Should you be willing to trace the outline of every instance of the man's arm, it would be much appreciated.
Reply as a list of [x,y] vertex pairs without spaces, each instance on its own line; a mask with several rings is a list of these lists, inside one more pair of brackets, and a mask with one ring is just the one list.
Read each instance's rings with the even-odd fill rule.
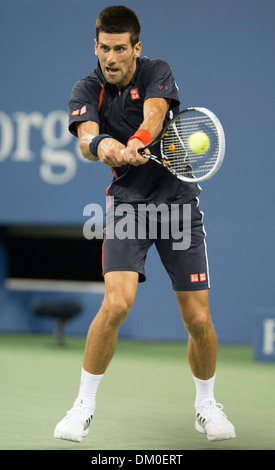
[[[164,120],[167,113],[169,109],[171,100],[167,99],[159,98],[150,98],[145,101],[143,110],[144,114],[144,119],[142,123],[139,128],[139,130],[144,130],[149,131],[152,137],[152,140],[158,136],[162,129]],[[144,143],[138,138],[134,138],[130,140],[124,152],[123,152],[125,160],[129,163],[136,166],[142,164],[147,163],[148,159],[140,155],[137,151],[137,149],[143,147]]]
[[151,134],[153,139],[158,136],[162,129],[164,120],[167,113],[169,109],[171,100],[160,98],[149,98],[144,103],[144,120],[139,129],[144,129],[148,130]]
[[97,123],[95,122],[88,121],[86,122],[82,122],[78,124],[77,129],[77,133],[79,144],[80,149],[83,156],[85,158],[89,160],[94,161],[98,160],[99,158],[91,154],[89,146],[94,137],[98,135],[99,133],[99,127]]

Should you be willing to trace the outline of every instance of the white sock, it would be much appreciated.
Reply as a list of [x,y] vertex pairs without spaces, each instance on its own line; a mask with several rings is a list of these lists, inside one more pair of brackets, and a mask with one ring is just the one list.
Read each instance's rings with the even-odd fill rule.
[[214,389],[215,379],[215,375],[210,379],[206,380],[202,380],[197,378],[193,376],[194,382],[195,382],[196,390],[195,408],[201,406],[202,402],[205,401],[205,405],[208,401],[214,400]]
[[77,398],[82,398],[86,397],[90,400],[93,411],[95,411],[96,405],[96,396],[98,387],[100,382],[104,375],[104,374],[100,375],[96,375],[86,372],[82,367],[80,386],[78,396]]

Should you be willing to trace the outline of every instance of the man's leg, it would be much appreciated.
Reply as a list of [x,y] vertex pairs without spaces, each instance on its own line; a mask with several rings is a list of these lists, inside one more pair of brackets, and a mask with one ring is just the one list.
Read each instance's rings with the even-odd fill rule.
[[128,315],[134,301],[138,283],[138,273],[134,272],[123,271],[119,272],[110,272],[105,274],[105,295],[101,308],[91,324],[87,337],[84,355],[84,359],[78,396],[73,407],[61,421],[57,425],[53,434],[57,438],[79,441],[89,433],[89,425],[95,410],[97,389],[107,367],[112,359],[116,346],[118,331],[120,326]]
[[209,310],[208,295],[208,290],[199,290],[197,291],[177,291],[177,297],[183,321],[186,328],[189,334],[188,347],[188,358],[195,382],[196,390],[195,409],[196,407],[196,430],[202,433],[206,433],[209,440],[214,441],[234,438],[236,436],[234,427],[222,411],[222,405],[216,403],[214,396],[214,389],[217,351],[217,337],[212,322]]
[[188,347],[188,358],[191,369],[194,376],[202,380],[207,380],[212,378],[215,374],[217,350],[217,339],[210,315],[208,301],[208,289],[204,290],[190,291],[183,291],[177,292],[177,297],[183,322],[189,334]]
[[138,284],[138,273],[134,272],[110,272],[105,274],[105,296],[101,308],[91,324],[87,337],[85,350],[83,367],[85,371],[94,374],[103,374],[105,371],[115,351],[118,331],[120,326],[126,318],[133,304]]

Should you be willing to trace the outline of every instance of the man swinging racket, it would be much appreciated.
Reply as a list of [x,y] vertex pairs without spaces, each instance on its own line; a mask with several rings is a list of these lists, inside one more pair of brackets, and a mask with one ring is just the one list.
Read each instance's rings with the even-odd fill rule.
[[[103,270],[105,285],[105,295],[101,308],[91,324],[87,336],[79,392],[72,407],[57,425],[53,433],[56,438],[79,441],[88,434],[91,420],[95,412],[98,387],[115,352],[118,330],[132,307],[139,282],[145,281],[144,263],[148,249],[154,243],[175,290],[183,323],[189,334],[188,347],[188,358],[195,384],[195,429],[201,433],[205,433],[211,442],[235,437],[235,429],[222,410],[222,406],[215,401],[214,393],[217,347],[217,339],[210,316],[208,298],[209,284],[208,265],[202,214],[197,206],[200,188],[196,182],[183,182],[162,167],[136,151],[158,136],[171,117],[179,112],[178,90],[171,69],[167,63],[159,59],[141,58],[140,23],[135,12],[124,6],[110,6],[101,12],[96,21],[95,53],[98,58],[98,68],[74,86],[69,106],[69,131],[78,138],[81,152],[86,159],[101,162],[110,167],[114,174],[112,182],[107,191],[115,207],[122,203],[129,203],[134,209],[140,204],[178,204],[181,209],[186,204],[191,205],[191,241],[188,249],[174,250],[171,237],[163,239],[160,234],[154,241],[149,236],[138,238],[106,237],[103,246]],[[160,153],[159,145],[154,145],[154,153]]]

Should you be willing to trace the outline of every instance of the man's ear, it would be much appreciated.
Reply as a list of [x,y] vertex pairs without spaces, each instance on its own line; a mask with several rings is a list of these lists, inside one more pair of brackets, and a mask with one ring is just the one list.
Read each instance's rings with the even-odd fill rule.
[[140,56],[142,48],[142,45],[140,41],[134,46],[134,57],[137,58]]

